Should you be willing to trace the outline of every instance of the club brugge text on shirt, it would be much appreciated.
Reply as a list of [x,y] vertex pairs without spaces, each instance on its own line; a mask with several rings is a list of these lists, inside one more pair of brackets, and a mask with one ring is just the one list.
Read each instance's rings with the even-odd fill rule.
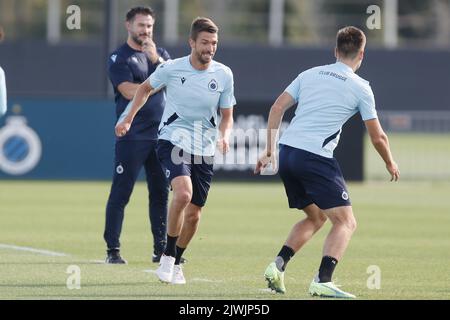
[[338,79],[345,81],[347,80],[347,78],[341,75],[337,74],[333,72],[327,71],[321,71],[320,70],[319,75],[326,75],[337,78]]

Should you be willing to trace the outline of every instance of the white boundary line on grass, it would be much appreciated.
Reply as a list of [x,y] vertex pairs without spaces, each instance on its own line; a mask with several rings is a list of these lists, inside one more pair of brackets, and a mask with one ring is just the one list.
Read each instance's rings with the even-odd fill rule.
[[20,246],[5,244],[0,244],[0,249],[6,249],[20,251],[32,252],[33,253],[40,254],[48,256],[53,256],[60,257],[69,256],[68,254],[62,253],[46,250]]
[[148,273],[156,274],[156,270],[148,269],[144,270],[143,271],[143,272]]
[[106,264],[105,261],[106,260],[89,260],[90,263],[97,264]]
[[266,288],[262,289],[257,290],[261,293],[268,293],[273,294],[277,293],[275,291],[270,289],[271,288]]
[[223,280],[212,280],[204,278],[193,278],[192,281],[200,282],[215,283],[221,283],[225,281]]

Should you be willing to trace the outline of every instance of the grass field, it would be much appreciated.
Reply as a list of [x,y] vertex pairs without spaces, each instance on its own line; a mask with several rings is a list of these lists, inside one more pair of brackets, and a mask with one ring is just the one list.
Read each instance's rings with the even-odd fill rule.
[[[450,181],[450,134],[446,133],[409,133],[388,133],[391,147],[394,157],[400,167],[402,179],[411,181],[418,180],[431,180]],[[365,177],[370,180],[381,180],[385,178],[386,174],[386,170],[383,162],[373,147],[367,134],[366,133],[364,142],[365,152],[365,158],[364,162],[365,170]]]
[[[265,290],[266,286],[262,276],[264,269],[281,247],[292,224],[302,216],[298,211],[288,210],[282,184],[236,184],[214,183],[199,231],[185,255],[189,261],[184,268],[188,283],[184,286],[162,285],[149,270],[156,270],[156,265],[150,262],[151,248],[145,186],[141,183],[137,185],[127,212],[122,237],[122,253],[129,263],[125,266],[112,266],[99,263],[104,257],[103,228],[105,203],[110,186],[108,182],[18,182],[2,181],[0,185],[0,244],[22,246],[64,253],[68,256],[58,257],[0,247],[0,299],[310,299],[307,289],[320,261],[323,240],[330,227],[329,222],[289,264],[286,275],[287,292],[284,296],[274,295]],[[343,260],[339,263],[335,275],[336,282],[362,299],[450,299],[450,183],[379,182],[368,184],[350,184],[349,188],[358,222],[358,228]],[[81,270],[81,290],[69,290],[66,286],[68,265],[78,265]],[[366,284],[369,277],[367,267],[377,265],[381,271],[381,289],[368,289]]]

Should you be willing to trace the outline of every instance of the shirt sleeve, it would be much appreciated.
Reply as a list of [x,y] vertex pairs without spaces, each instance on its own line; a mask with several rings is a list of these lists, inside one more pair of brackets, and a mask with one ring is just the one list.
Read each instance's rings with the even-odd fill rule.
[[300,82],[301,74],[284,90],[296,101],[294,102],[298,103],[300,94]]
[[0,68],[0,116],[2,116],[6,113],[7,109],[7,98],[6,85],[5,76],[4,72],[2,68]]
[[168,67],[167,62],[160,64],[156,69],[150,76],[148,80],[150,84],[153,89],[158,90],[166,86],[168,81]]
[[369,85],[361,91],[362,93],[358,106],[359,111],[361,115],[363,121],[364,121],[377,118],[377,112],[375,106],[375,100],[374,95],[372,90]]
[[134,83],[134,78],[130,68],[125,61],[115,54],[110,56],[108,64],[108,74],[111,82],[114,88],[117,88],[121,83],[125,82],[129,82]]
[[227,75],[228,75],[226,84],[223,91],[220,96],[219,103],[219,108],[226,109],[232,108],[236,104],[236,100],[234,94],[234,78],[231,69],[228,69]]

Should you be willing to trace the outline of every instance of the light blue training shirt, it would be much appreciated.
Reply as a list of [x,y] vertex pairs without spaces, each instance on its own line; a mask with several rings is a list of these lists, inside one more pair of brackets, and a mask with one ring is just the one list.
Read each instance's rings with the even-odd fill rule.
[[214,156],[218,132],[218,108],[228,109],[235,105],[233,73],[230,68],[213,60],[207,69],[202,71],[194,69],[188,56],[177,59],[168,61],[160,65],[149,78],[150,85],[155,89],[166,88],[166,103],[159,129],[159,139],[167,140],[190,154],[208,156]]
[[5,74],[2,68],[0,66],[0,117],[4,115],[6,113],[7,109],[7,94],[6,87]]
[[356,113],[360,112],[361,116],[364,121],[377,118],[374,95],[368,81],[361,78],[347,65],[339,61],[333,64],[315,67],[302,72],[285,90],[298,104],[294,117],[289,125],[280,138],[279,143],[314,153],[329,158],[333,158],[333,152],[338,144],[343,124]]

